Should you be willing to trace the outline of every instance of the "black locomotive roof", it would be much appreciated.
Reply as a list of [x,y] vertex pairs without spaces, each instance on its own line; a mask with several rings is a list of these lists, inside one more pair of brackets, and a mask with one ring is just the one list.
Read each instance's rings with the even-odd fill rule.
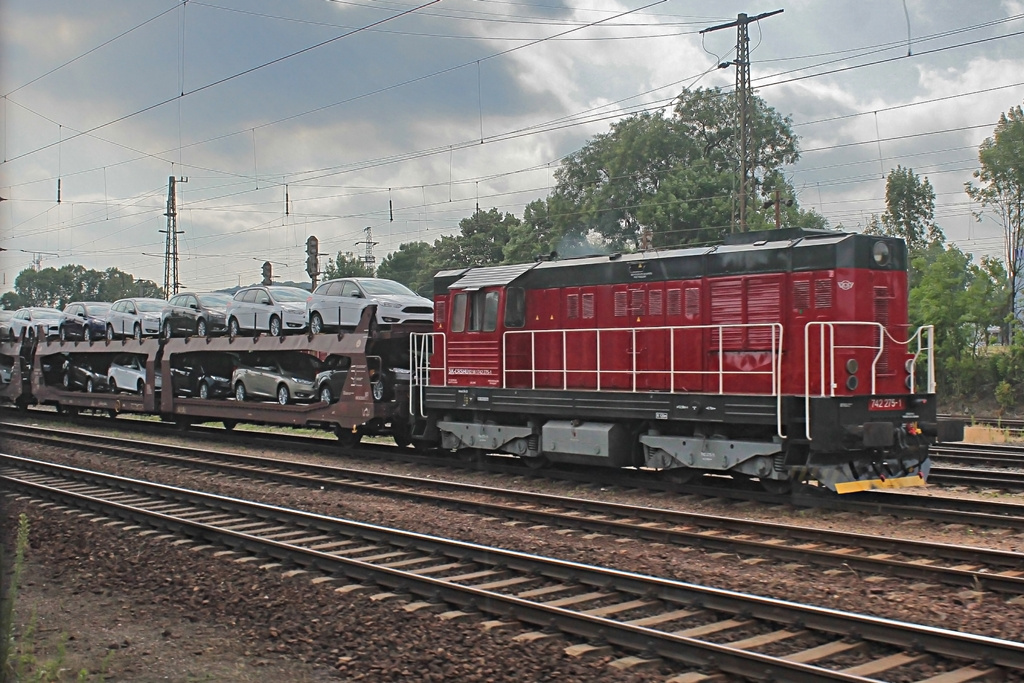
[[[513,285],[530,289],[617,284],[636,282],[690,279],[712,276],[835,269],[849,267],[906,270],[906,249],[902,240],[834,231],[793,228],[729,235],[722,245],[595,256],[532,263],[443,271],[435,276],[435,293],[441,295],[450,290],[473,290],[485,287]],[[872,261],[871,247],[877,240],[889,244],[892,257],[887,264],[880,266]]]

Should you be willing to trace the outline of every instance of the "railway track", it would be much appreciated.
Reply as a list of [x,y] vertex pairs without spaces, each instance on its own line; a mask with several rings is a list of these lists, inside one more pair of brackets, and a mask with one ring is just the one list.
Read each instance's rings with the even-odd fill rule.
[[922,682],[969,681],[1024,674],[1024,644],[832,610],[433,537],[4,455],[0,457],[0,481],[7,490],[127,523],[186,536],[201,544],[221,547],[325,575],[338,582],[373,583],[428,608],[457,610],[531,628],[554,629],[581,639],[614,645],[642,657],[656,657],[688,667],[705,667],[754,680],[817,681],[863,681],[882,676]]
[[222,475],[247,477],[311,488],[329,488],[396,497],[462,510],[478,515],[514,521],[704,549],[709,551],[767,558],[780,562],[795,562],[1019,594],[1024,593],[1024,554],[912,540],[899,540],[869,535],[614,503],[428,479],[196,449],[64,431],[59,434],[37,428],[5,424],[7,437],[47,446],[75,448],[136,460],[143,459],[164,466],[212,471]]

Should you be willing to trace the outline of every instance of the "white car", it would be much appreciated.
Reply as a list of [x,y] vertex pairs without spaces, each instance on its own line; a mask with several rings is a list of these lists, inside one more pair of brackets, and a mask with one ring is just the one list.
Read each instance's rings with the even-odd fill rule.
[[376,278],[343,278],[324,282],[307,299],[306,307],[311,332],[317,334],[328,328],[345,329],[354,329],[358,323],[364,309],[371,304],[377,304],[376,323],[385,326],[411,322],[423,322],[429,324],[433,323],[433,302],[416,294],[405,286],[392,280]]
[[57,337],[59,333],[59,326],[62,312],[54,308],[38,307],[27,307],[18,310],[10,320],[8,324],[8,336],[12,341],[18,339],[24,334],[26,338],[31,339],[38,334],[40,339],[49,339]]
[[[115,393],[121,391],[142,394],[146,383],[147,374],[145,357],[137,354],[124,353],[116,355],[110,364],[107,376],[107,382],[110,390]],[[154,381],[156,390],[161,389],[162,377],[158,372]]]
[[162,316],[164,309],[168,306],[168,302],[160,299],[139,297],[118,300],[112,305],[107,316],[106,337],[108,341],[118,337],[132,337],[139,340],[144,336],[157,336],[161,333]]
[[255,286],[240,289],[228,304],[226,311],[228,334],[232,337],[238,336],[242,331],[267,332],[272,336],[280,336],[286,332],[302,332],[306,327],[305,303],[309,293],[302,288],[283,286]]

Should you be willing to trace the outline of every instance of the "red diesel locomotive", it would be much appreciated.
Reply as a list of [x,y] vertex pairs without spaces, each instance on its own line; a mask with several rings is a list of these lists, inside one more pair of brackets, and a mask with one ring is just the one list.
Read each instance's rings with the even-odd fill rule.
[[908,328],[907,250],[903,240],[840,232],[791,229],[731,235],[723,245],[446,271],[435,275],[435,331],[412,335],[413,382],[410,397],[414,443],[448,448],[506,452],[539,464],[546,461],[663,470],[679,481],[708,472],[759,479],[769,491],[784,491],[797,481],[814,481],[839,493],[924,484],[930,467],[928,445],[962,438],[963,423],[937,421],[932,328]]

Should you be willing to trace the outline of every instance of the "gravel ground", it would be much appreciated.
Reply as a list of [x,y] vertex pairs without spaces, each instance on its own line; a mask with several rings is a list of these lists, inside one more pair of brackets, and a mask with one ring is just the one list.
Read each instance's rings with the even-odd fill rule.
[[[611,655],[581,661],[567,656],[563,639],[523,644],[511,639],[522,630],[486,631],[480,618],[456,624],[428,612],[407,612],[403,603],[373,601],[370,593],[338,593],[336,583],[311,584],[309,575],[284,579],[281,568],[265,569],[153,537],[4,498],[3,529],[10,533],[13,515],[25,510],[33,526],[29,566],[18,604],[23,625],[35,613],[40,632],[36,639],[51,654],[59,637],[66,634],[68,669],[106,672],[109,680],[254,680],[309,681],[327,680],[594,681],[664,680],[674,672],[667,667],[622,671],[611,666]],[[51,460],[332,515],[593,564],[1013,640],[1024,639],[1024,601],[996,594],[816,568],[611,537],[591,539],[522,526],[385,496],[301,489],[171,470],[71,451],[23,452]],[[1016,550],[1024,550],[1024,537],[999,530],[898,522],[894,519],[674,497],[566,484],[359,460],[290,456],[294,459],[528,489],[755,519],[765,519],[883,535]]]

